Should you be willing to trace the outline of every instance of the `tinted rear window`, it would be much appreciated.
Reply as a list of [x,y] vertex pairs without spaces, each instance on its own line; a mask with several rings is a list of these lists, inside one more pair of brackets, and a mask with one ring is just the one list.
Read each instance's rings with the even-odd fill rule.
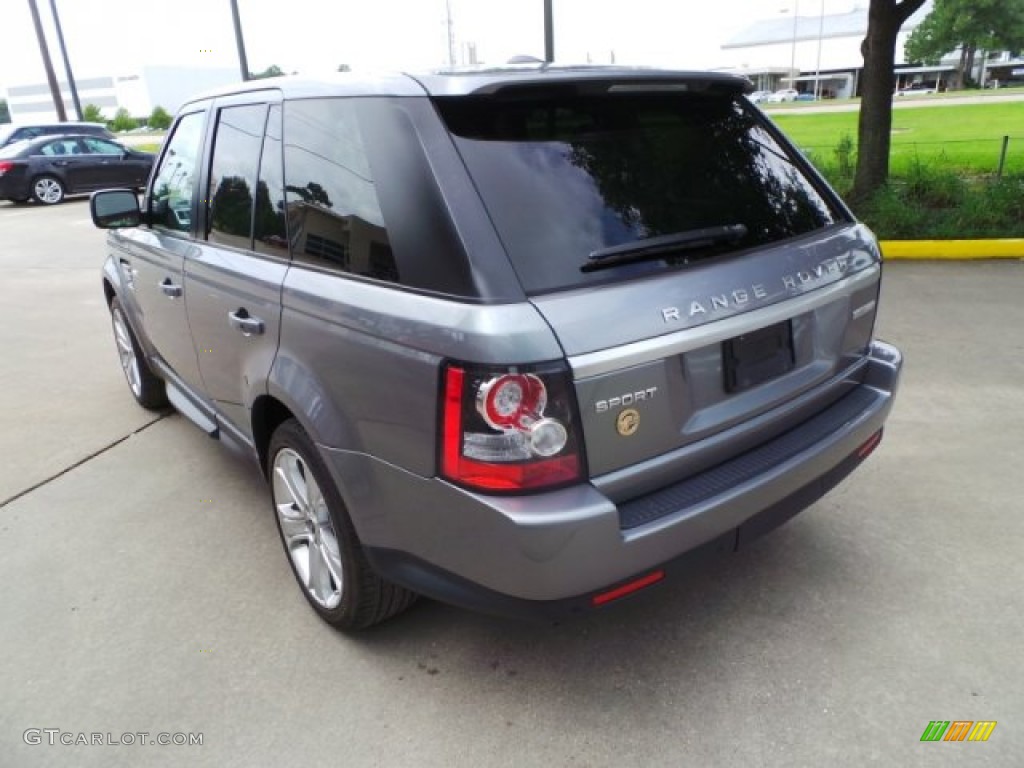
[[[684,258],[701,258],[782,241],[833,224],[842,216],[816,189],[739,96],[674,92],[588,95],[554,92],[520,98],[492,96],[436,98],[436,103],[481,194],[527,293],[532,294],[660,271]],[[579,271],[592,252],[657,236],[735,224],[746,226],[746,235],[737,241],[694,252],[588,273]]]

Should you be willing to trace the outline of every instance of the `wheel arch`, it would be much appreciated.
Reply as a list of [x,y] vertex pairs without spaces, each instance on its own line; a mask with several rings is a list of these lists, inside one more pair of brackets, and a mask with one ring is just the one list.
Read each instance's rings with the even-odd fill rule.
[[271,395],[265,394],[257,397],[253,403],[251,411],[251,423],[253,442],[258,456],[260,467],[266,478],[268,475],[268,454],[271,437],[278,426],[289,419],[294,418],[298,419],[292,411],[282,401]]

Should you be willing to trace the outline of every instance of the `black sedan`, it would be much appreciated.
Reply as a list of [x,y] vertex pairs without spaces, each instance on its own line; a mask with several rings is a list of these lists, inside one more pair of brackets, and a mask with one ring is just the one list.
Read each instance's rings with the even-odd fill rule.
[[134,150],[108,139],[85,135],[65,135],[56,137],[52,136],[16,142],[0,150],[0,198],[22,203],[31,198],[40,203],[50,205],[60,203],[66,195],[86,193],[99,189],[115,187],[143,188],[146,184],[154,161],[154,155]]

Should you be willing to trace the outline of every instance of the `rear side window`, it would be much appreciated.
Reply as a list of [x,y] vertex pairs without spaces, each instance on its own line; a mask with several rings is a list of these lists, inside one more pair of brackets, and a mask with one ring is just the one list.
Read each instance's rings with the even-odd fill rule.
[[354,101],[349,99],[312,99],[287,102],[285,108],[285,183],[289,229],[292,239],[292,256],[297,261],[390,282],[400,279],[378,199],[375,183],[361,135]]
[[264,104],[224,107],[219,110],[209,180],[207,224],[209,241],[246,249],[251,246],[253,207],[267,108]]
[[270,105],[262,152],[255,204],[254,223],[255,251],[262,253],[269,253],[288,259],[288,242],[287,237],[282,160],[281,105]]
[[[510,96],[438,97],[434,100],[478,188],[527,293],[533,294],[660,271],[676,264],[781,241],[833,224],[841,217],[737,95],[680,92],[580,94],[571,90],[550,90]],[[723,227],[738,231],[738,224],[746,234],[725,244],[592,272],[581,271],[591,254],[649,238]]]
[[183,116],[174,128],[153,180],[150,201],[150,218],[153,226],[173,230],[186,232],[191,231],[191,215],[194,185],[198,169],[198,157],[205,115],[201,111]]

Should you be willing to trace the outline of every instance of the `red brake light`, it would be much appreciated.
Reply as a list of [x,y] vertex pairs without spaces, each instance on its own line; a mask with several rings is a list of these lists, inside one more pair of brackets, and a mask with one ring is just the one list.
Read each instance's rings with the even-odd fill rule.
[[453,482],[479,490],[505,492],[543,490],[577,481],[582,477],[582,462],[577,440],[575,404],[568,370],[563,366],[536,368],[527,373],[490,367],[449,365],[444,372],[440,455],[442,475]]
[[9,171],[14,167],[14,163],[10,161],[0,161],[0,176],[2,176]]

